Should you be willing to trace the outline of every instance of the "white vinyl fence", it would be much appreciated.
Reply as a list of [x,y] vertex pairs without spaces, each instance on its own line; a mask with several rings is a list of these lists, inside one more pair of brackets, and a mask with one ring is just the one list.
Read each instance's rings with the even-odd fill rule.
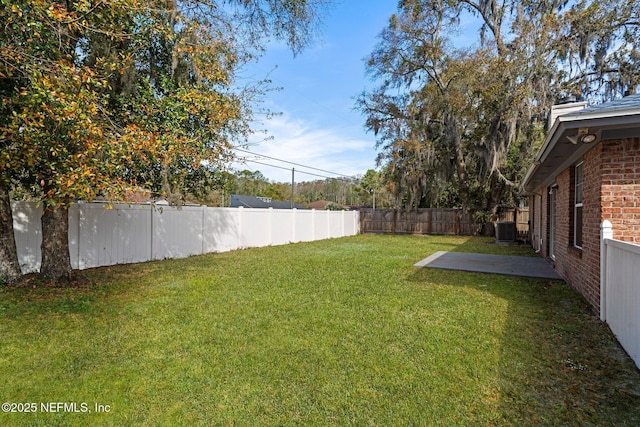
[[601,305],[600,312],[601,320],[606,321],[622,346],[634,361],[636,365],[640,368],[640,245],[614,240],[611,223],[605,220],[601,227],[601,293],[600,297]]
[[[147,204],[133,205],[115,205],[111,210],[101,203],[80,203],[72,206],[69,211],[69,245],[72,267],[78,269],[172,258],[179,258],[200,254],[316,240],[354,235],[359,233],[359,211],[331,211],[275,209],[214,208],[203,206],[185,206],[180,208]],[[14,202],[12,206],[17,250],[22,273],[39,271],[41,259],[41,209],[31,202]]]

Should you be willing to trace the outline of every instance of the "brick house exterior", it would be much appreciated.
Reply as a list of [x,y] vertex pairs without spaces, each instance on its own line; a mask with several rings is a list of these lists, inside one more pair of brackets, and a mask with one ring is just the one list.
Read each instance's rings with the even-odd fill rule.
[[615,239],[640,244],[640,95],[633,95],[588,109],[583,102],[568,109],[566,114],[556,111],[551,115],[552,125],[542,148],[524,181],[523,190],[530,198],[530,228],[533,247],[546,258],[566,281],[583,295],[597,313],[600,309],[600,224],[605,220],[612,222]]

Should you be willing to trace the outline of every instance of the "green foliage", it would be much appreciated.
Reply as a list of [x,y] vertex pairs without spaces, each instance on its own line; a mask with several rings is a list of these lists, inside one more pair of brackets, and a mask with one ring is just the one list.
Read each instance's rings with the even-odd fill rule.
[[[239,170],[234,172],[224,171],[212,171],[206,168],[200,168],[204,171],[200,173],[197,178],[192,177],[189,182],[196,183],[199,187],[191,187],[189,194],[202,203],[212,206],[228,206],[228,196],[232,194],[250,195],[270,198],[274,200],[287,201],[291,199],[291,183],[271,182],[259,171]],[[300,182],[295,184],[295,202],[302,204],[307,204],[321,200],[327,200],[337,205],[362,206],[372,206],[374,196],[378,207],[391,206],[392,202],[390,194],[382,184],[381,173],[370,170],[362,177],[356,176],[348,179],[339,178]]]
[[0,9],[3,30],[0,34],[0,186],[17,184],[45,204],[42,273],[55,279],[72,274],[68,253],[66,239],[56,240],[51,235],[67,236],[66,221],[48,220],[54,210],[64,210],[77,199],[93,199],[99,194],[110,200],[120,200],[129,188],[144,187],[175,204],[183,203],[185,191],[203,192],[210,180],[207,172],[199,172],[201,168],[222,169],[230,159],[232,145],[249,135],[255,99],[263,94],[263,81],[243,88],[236,78],[237,70],[257,55],[270,36],[283,39],[297,52],[309,42],[313,22],[323,1],[231,1],[236,9],[232,12],[228,2],[213,3],[197,0],[148,0],[88,1],[4,0]]
[[332,202],[328,204],[327,205],[325,208],[326,210],[335,211],[342,211],[347,209],[343,206]]
[[0,413],[0,424],[15,426],[50,425],[350,425],[637,425],[640,421],[640,373],[618,345],[608,328],[589,312],[584,300],[563,283],[475,273],[413,268],[411,264],[439,250],[532,255],[531,248],[490,246],[488,238],[363,235],[347,238],[92,270],[87,272],[95,286],[72,289],[22,287],[0,288],[0,369],[2,402],[84,402],[111,405],[109,413]]
[[[640,55],[634,42],[640,32],[638,2],[612,0],[607,2],[585,1],[571,3],[550,1],[489,3],[481,1],[453,1],[411,0],[400,2],[398,12],[389,21],[367,63],[369,74],[381,84],[374,91],[360,95],[358,106],[367,116],[367,126],[378,135],[381,161],[387,166],[387,180],[398,201],[408,207],[448,205],[494,213],[499,204],[515,204],[520,182],[536,150],[543,140],[548,109],[555,101],[568,95],[580,95],[595,101],[635,92],[640,78]],[[471,14],[482,22],[476,39],[466,46],[455,44],[459,26]]]
[[289,1],[285,2],[235,1],[224,7],[198,1],[159,0],[155,1],[124,0],[115,2],[47,2],[40,0],[4,1],[0,13],[4,28],[0,41],[0,91],[3,116],[0,122],[0,177],[6,184],[19,176],[27,190],[36,184],[44,190],[36,195],[52,206],[101,194],[117,199],[130,186],[147,186],[158,195],[177,201],[184,191],[198,187],[191,180],[203,180],[198,171],[204,164],[213,170],[223,167],[230,159],[232,142],[242,141],[249,134],[254,102],[262,94],[263,82],[243,88],[236,79],[237,70],[260,53],[268,36],[284,39],[296,53],[309,43],[323,2]]

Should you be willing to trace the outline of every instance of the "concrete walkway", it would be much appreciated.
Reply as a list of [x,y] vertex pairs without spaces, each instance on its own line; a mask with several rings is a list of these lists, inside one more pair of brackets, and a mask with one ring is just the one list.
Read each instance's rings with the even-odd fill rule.
[[434,268],[508,275],[542,279],[562,280],[562,278],[544,259],[538,257],[510,256],[470,253],[454,252],[447,252],[439,251],[415,264],[414,267],[427,267]]

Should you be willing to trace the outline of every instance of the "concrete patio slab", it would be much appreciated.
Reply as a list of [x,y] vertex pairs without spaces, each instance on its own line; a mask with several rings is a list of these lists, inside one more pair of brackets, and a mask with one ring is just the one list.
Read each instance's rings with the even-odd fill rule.
[[564,280],[543,258],[533,257],[496,255],[458,252],[449,252],[439,251],[424,259],[415,264],[414,267],[428,267],[433,268],[499,274],[541,279]]

